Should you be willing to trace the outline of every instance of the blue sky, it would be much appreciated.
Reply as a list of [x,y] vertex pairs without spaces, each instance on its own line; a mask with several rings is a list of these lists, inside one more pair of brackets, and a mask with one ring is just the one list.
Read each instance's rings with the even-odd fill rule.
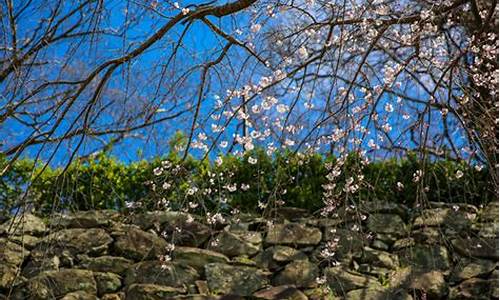
[[[92,68],[105,60],[118,57],[127,51],[134,49],[138,42],[153,34],[156,30],[167,22],[166,18],[148,12],[143,15],[139,15],[140,21],[131,29],[127,30],[127,37],[115,37],[111,35],[104,35],[100,41],[93,43],[91,47],[81,47],[76,50],[74,55],[79,57],[82,70],[76,72],[88,73]],[[196,63],[191,54],[199,55],[199,62],[215,55],[214,49],[220,48],[219,43],[212,31],[199,21],[189,26],[191,27],[184,37],[181,51],[177,58],[192,64]],[[131,64],[123,67],[136,69],[138,74],[147,73],[150,68],[169,55],[168,51],[172,49],[168,44],[170,39],[177,39],[184,29],[186,25],[178,25],[171,30],[166,37],[146,51]],[[133,160],[138,159],[137,153],[141,152],[144,157],[160,154],[165,151],[149,145],[154,137],[145,140],[129,139],[124,142],[114,154],[124,160]],[[114,29],[122,27],[126,19],[125,9],[128,1],[106,1],[109,16],[103,20],[104,27]],[[18,31],[19,41],[30,36],[42,17],[47,17],[49,12],[37,9],[27,10],[20,22]],[[25,138],[32,132],[14,120],[9,120],[0,126],[0,132],[9,133],[9,140],[5,141],[8,146]],[[68,43],[59,43],[43,54],[54,62],[63,62],[70,51],[74,41]],[[126,91],[125,77],[120,76],[123,70],[116,70],[114,80],[110,82],[109,87],[117,90]],[[40,150],[43,158],[47,159],[50,152],[42,149],[40,145],[28,149],[24,156],[35,157]],[[63,161],[70,153],[62,148],[57,154],[55,161]],[[144,84],[142,94],[151,94],[157,86]],[[57,133],[61,134],[73,123],[69,117],[65,125],[61,126]],[[168,15],[178,14],[179,10],[165,11],[160,5],[157,9]],[[165,135],[173,134],[180,127],[173,127],[161,133]],[[86,153],[95,146],[91,142],[82,149],[81,153]],[[58,73],[44,74],[48,79],[57,79]],[[133,2],[129,2],[129,11],[136,13]],[[61,10],[66,12],[74,6],[70,5]],[[105,115],[101,121],[112,120]],[[181,6],[188,4],[180,1]],[[165,138],[159,143],[164,145]],[[36,0],[33,8],[37,7]],[[189,4],[196,4],[195,0]],[[148,0],[143,4],[148,5]]]
[[[154,97],[157,86],[172,79],[167,75],[164,79],[146,77],[156,71],[168,58],[173,48],[170,42],[178,40],[186,25],[178,24],[163,38],[130,64],[119,68],[107,87],[128,99],[110,111],[105,112],[99,122],[103,126],[113,118],[111,114],[116,113],[122,107],[133,110],[134,101],[144,101],[159,105],[160,109],[169,109],[168,105],[169,101],[165,101],[166,106],[158,104],[159,98]],[[128,30],[126,37],[104,35],[89,47],[79,47],[72,55],[77,55],[79,65],[75,64],[74,71],[77,75],[86,74],[103,61],[118,57],[127,51],[136,48],[139,42],[150,36],[159,28],[167,22],[167,18],[150,13],[143,14],[143,10],[135,10],[138,6],[132,2],[115,0],[107,3],[108,14],[102,21],[106,29],[117,29],[123,25],[127,16],[125,9],[128,3],[130,7],[129,12],[138,13],[139,22],[133,28]],[[136,131],[140,134],[144,133],[144,139],[128,138],[115,147],[112,154],[125,161],[129,161],[164,154],[168,151],[167,142],[170,136],[178,130],[188,131],[193,114],[188,113],[175,120],[161,125],[162,129],[151,135],[146,135],[146,131]],[[176,63],[181,69],[216,58],[224,44],[207,26],[200,22],[195,22],[183,38],[183,42]],[[235,17],[226,17],[221,20],[211,19],[230,33],[237,28],[244,28],[248,33],[249,13],[244,13]],[[185,87],[178,89],[176,97],[187,103],[194,103],[196,98],[196,84],[199,79],[199,72],[195,72],[187,81]],[[8,131],[10,136],[15,136],[8,143],[23,139],[30,133],[17,122],[11,121],[3,124],[0,128],[0,133]],[[37,10],[37,14],[26,14],[19,26],[19,38],[28,36],[43,14]],[[220,84],[228,85],[231,83],[213,81],[210,86],[211,90],[204,95],[201,111],[202,115],[212,108],[215,99],[214,90],[225,90]],[[71,49],[69,43],[60,43],[45,54],[48,58],[63,62]],[[70,154],[71,145],[64,145],[57,153],[53,164],[63,163]],[[50,158],[50,151],[33,146],[24,155],[34,157],[39,151],[44,159]],[[234,46],[231,53],[232,62],[243,64],[238,58],[241,51]],[[162,5],[168,6],[166,2],[159,2],[158,10],[168,15],[178,14],[178,10],[163,10]],[[90,142],[80,149],[81,154],[87,153],[97,146],[95,142]],[[74,121],[69,117],[66,123],[55,133],[63,134]],[[394,97],[384,96],[379,107],[383,109],[384,104],[389,101],[394,102]],[[439,112],[432,112],[432,118],[439,130]],[[411,90],[407,93],[419,98],[427,96],[416,90]],[[235,131],[234,124],[225,132],[226,139],[231,136]],[[375,133],[362,141],[365,148],[370,138],[376,138]],[[456,131],[453,139],[458,140],[464,133]],[[42,74],[48,78],[56,78],[58,73]],[[401,114],[394,114],[390,120],[397,120],[401,118]],[[321,107],[322,99],[313,99],[315,103]],[[126,76],[126,68],[132,69],[131,76]],[[181,7],[190,4],[180,2]],[[314,120],[311,115],[306,121]],[[226,77],[231,74],[221,74]],[[156,117],[162,117],[161,112]]]

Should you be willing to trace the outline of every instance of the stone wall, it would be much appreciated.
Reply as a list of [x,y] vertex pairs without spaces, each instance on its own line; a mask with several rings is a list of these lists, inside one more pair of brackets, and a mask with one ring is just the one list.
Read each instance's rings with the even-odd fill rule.
[[[0,226],[0,299],[188,299],[490,299],[498,298],[498,203],[482,207],[460,204],[431,203],[427,209],[412,209],[391,203],[371,202],[359,206],[339,209],[340,216],[336,218],[315,218],[298,209],[283,209],[272,212],[274,223],[259,217],[241,216],[239,223],[208,226],[197,217],[175,212],[154,212],[125,216],[111,211],[83,212],[43,219],[27,213],[21,218],[14,218]],[[158,256],[165,254],[171,241],[176,245],[169,261],[159,261]],[[334,260],[324,258],[324,250],[327,243],[335,249]]]

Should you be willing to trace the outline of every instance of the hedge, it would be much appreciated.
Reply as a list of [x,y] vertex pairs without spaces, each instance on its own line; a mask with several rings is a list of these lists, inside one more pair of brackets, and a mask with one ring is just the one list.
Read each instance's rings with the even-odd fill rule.
[[[74,162],[67,169],[46,167],[40,163],[36,164],[30,159],[17,160],[0,179],[0,211],[5,215],[24,204],[40,212],[48,213],[55,210],[126,209],[133,205],[144,209],[158,209],[159,204],[168,202],[171,208],[178,209],[190,201],[201,204],[200,208],[207,209],[228,210],[237,208],[241,211],[255,211],[267,203],[282,201],[283,205],[304,208],[314,212],[323,206],[322,197],[327,171],[324,163],[335,161],[335,157],[326,157],[318,154],[308,155],[285,152],[268,156],[261,148],[242,157],[226,156],[220,165],[208,160],[198,160],[190,156],[183,162],[176,153],[171,153],[166,157],[140,161],[126,164],[111,156],[102,155],[83,162]],[[488,171],[484,169],[479,171],[466,163],[445,160],[421,162],[414,154],[402,159],[390,159],[371,162],[362,169],[365,184],[346,201],[369,200],[384,200],[412,205],[416,204],[418,183],[413,182],[415,170],[426,169],[423,181],[426,190],[424,197],[428,201],[459,202],[479,204],[488,202],[495,198],[495,188],[489,181]],[[360,159],[355,155],[351,155],[345,165],[341,176],[337,180],[341,189],[342,183],[360,166]],[[162,166],[162,161],[168,161],[178,169],[171,168],[156,176],[153,170]],[[190,197],[185,192],[194,185],[199,191]],[[0,166],[2,170],[7,163],[7,158],[0,156]],[[161,185],[168,179],[172,186],[165,191]],[[230,193],[223,185],[236,187],[236,191]],[[249,155],[258,160],[254,165],[249,162]],[[203,192],[212,187],[212,193],[206,196]],[[245,191],[241,187],[248,184],[249,188]],[[460,177],[456,175],[458,170],[464,174]]]

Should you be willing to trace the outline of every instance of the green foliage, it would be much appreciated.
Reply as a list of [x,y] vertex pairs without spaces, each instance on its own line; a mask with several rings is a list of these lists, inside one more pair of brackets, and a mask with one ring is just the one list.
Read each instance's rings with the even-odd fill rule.
[[[14,207],[21,199],[23,193],[26,188],[26,184],[29,180],[31,176],[31,172],[33,169],[34,163],[30,160],[25,159],[17,162],[0,178],[0,213],[8,212],[10,208]],[[0,171],[5,169],[8,165],[8,159],[4,156],[0,156]]]
[[[45,167],[27,159],[16,161],[0,179],[0,209],[4,214],[27,202],[36,210],[48,213],[54,210],[125,209],[128,203],[140,203],[143,209],[161,209],[162,199],[169,202],[170,207],[174,209],[185,207],[188,202],[200,203],[199,209],[223,211],[237,208],[241,211],[257,211],[265,207],[271,208],[280,203],[316,211],[323,206],[322,197],[327,172],[325,161],[335,161],[335,158],[326,158],[318,154],[308,155],[283,152],[270,157],[261,148],[243,157],[225,156],[220,165],[206,160],[198,160],[189,156],[184,162],[175,148],[182,148],[183,139],[179,137],[171,146],[172,152],[166,157],[126,164],[113,157],[102,155],[86,161],[72,163],[65,172],[60,168]],[[429,201],[484,203],[493,200],[495,191],[489,182],[487,170],[478,171],[466,164],[446,160],[422,163],[413,156],[403,159],[392,159],[372,162],[362,168],[364,179],[360,189],[350,197],[363,200],[384,200],[414,205],[419,194],[419,187],[425,189],[424,196]],[[339,189],[343,188],[343,182],[360,168],[360,159],[352,154],[344,165],[342,173],[336,180]],[[413,182],[416,170],[425,170],[426,176],[418,183]],[[4,168],[7,163],[6,157],[0,157],[0,168]],[[153,169],[163,167],[164,171],[159,175],[155,175]],[[191,195],[186,191],[197,186],[197,192]],[[254,165],[249,162],[249,156],[258,161]],[[162,186],[167,181],[171,186],[165,190]],[[22,196],[26,191],[27,201],[22,202]],[[462,177],[456,175],[458,170],[464,173]],[[398,189],[398,181],[405,187]],[[169,161],[169,167],[165,167],[164,161]],[[227,185],[237,189],[229,191]],[[203,193],[209,189],[211,193]]]

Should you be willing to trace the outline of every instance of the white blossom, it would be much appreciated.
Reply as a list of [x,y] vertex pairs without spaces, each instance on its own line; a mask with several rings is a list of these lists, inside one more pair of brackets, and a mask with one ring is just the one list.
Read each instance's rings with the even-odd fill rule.
[[276,106],[276,110],[280,113],[284,113],[288,111],[289,109],[288,105],[283,104],[279,104]]
[[309,56],[309,54],[307,48],[305,46],[301,46],[298,50],[299,57],[304,60],[308,58]]
[[257,163],[257,159],[251,156],[249,156],[248,159],[248,163],[252,164],[253,165]]
[[262,27],[262,25],[260,24],[253,24],[251,27],[251,31],[254,33],[256,33],[260,31]]
[[199,189],[195,186],[191,186],[191,187],[187,189],[186,193],[191,196],[195,194],[198,190]]
[[385,111],[390,113],[394,111],[394,109],[392,105],[393,104],[387,103],[385,106]]

